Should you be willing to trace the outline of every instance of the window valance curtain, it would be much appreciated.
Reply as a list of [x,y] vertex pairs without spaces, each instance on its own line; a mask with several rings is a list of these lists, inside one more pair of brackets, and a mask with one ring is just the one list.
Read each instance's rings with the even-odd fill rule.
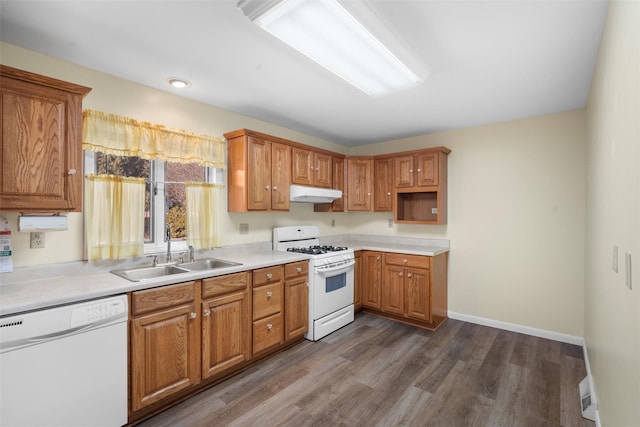
[[83,113],[83,149],[122,156],[135,156],[147,159],[183,163],[196,163],[204,167],[225,168],[226,143],[224,139],[203,135],[198,135],[187,131],[167,128],[161,125],[138,121],[131,118],[86,109]]
[[144,220],[145,198],[145,183],[143,178],[127,177],[108,175],[95,175],[91,174],[86,177],[85,193],[85,220],[88,260],[115,259],[121,259],[144,255]]

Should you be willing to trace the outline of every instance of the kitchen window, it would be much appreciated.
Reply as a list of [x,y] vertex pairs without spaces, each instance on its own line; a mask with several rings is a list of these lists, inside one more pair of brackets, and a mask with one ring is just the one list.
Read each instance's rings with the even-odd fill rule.
[[120,156],[90,151],[85,151],[85,173],[104,174],[145,178],[144,241],[145,253],[154,253],[166,249],[166,241],[164,233],[166,223],[171,225],[172,248],[176,251],[186,250],[186,223],[185,182],[190,181],[218,183],[222,182],[222,170],[217,168],[204,167],[194,163],[179,163],[156,160],[150,160],[132,156]]
[[[88,182],[89,206],[97,209],[91,216],[91,221],[86,220],[88,259],[116,259],[129,256],[139,256],[143,253],[157,253],[166,249],[165,232],[167,225],[171,226],[172,249],[177,252],[187,250],[187,242],[198,250],[220,246],[222,231],[222,173],[226,166],[226,141],[222,138],[199,134],[93,110],[83,110],[83,143],[85,166]],[[131,221],[130,211],[136,221]],[[190,206],[187,210],[187,198]]]

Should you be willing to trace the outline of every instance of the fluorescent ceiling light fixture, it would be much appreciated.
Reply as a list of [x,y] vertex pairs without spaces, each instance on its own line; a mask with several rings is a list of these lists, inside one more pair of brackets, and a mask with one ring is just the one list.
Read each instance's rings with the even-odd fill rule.
[[168,80],[169,84],[175,88],[181,89],[189,87],[191,85],[190,82],[184,79],[178,78],[169,78]]
[[375,96],[397,91],[418,84],[421,79],[394,55],[337,0],[241,0],[237,5],[252,21],[271,34],[366,93]]

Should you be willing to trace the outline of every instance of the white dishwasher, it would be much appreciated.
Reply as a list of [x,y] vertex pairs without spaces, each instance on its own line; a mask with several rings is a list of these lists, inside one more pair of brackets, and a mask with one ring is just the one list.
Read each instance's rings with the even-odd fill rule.
[[121,426],[127,423],[127,297],[122,295],[0,318],[0,426]]

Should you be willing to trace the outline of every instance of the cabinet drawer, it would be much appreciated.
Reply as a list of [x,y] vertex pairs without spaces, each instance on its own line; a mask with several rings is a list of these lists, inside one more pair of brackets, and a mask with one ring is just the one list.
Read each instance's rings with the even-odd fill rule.
[[303,261],[287,264],[285,266],[285,279],[287,279],[301,275],[308,275],[308,261]]
[[267,317],[267,318],[253,322],[253,353],[256,354],[264,350],[274,346],[279,345],[284,343],[283,324],[283,318],[281,313]]
[[283,277],[283,270],[282,265],[275,266],[259,269],[253,271],[253,286],[258,287],[267,284],[280,282]]
[[430,269],[431,257],[426,256],[412,255],[392,253],[385,253],[385,263],[388,264],[403,266],[425,268]]
[[246,289],[248,285],[249,274],[246,272],[242,272],[211,278],[203,279],[202,290],[202,294],[203,298],[206,298],[227,293]]
[[282,310],[283,301],[282,294],[283,291],[281,282],[275,284],[267,285],[256,288],[253,289],[253,319],[259,319],[273,314],[280,313]]
[[195,281],[192,281],[179,284],[138,291],[132,293],[132,306],[131,311],[134,316],[164,308],[175,306],[185,303],[194,301],[195,297]]

